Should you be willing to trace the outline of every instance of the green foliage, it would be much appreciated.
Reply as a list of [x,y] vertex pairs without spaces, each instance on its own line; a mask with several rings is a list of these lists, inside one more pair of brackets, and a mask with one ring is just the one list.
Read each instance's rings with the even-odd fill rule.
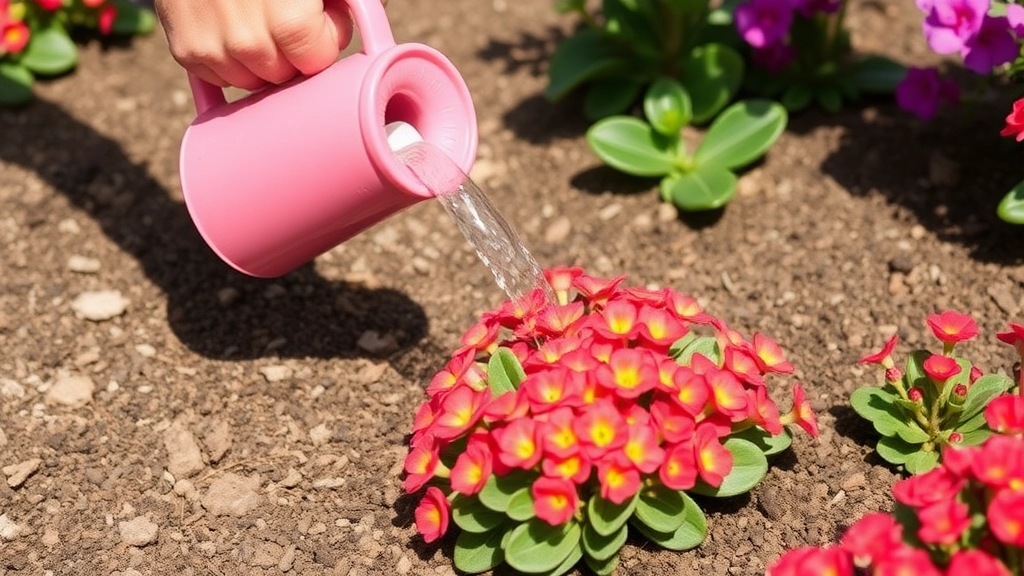
[[680,130],[697,114],[688,91],[682,84],[668,77],[661,77],[648,90],[643,101],[647,122],[631,116],[614,116],[598,121],[587,131],[587,140],[595,154],[610,166],[629,174],[647,177],[662,177],[660,188],[661,198],[684,211],[700,211],[721,208],[735,195],[738,178],[733,171],[749,164],[763,156],[785,129],[788,115],[782,105],[765,100],[750,100],[737,102],[719,114],[691,156],[688,152]]
[[[881,437],[877,442],[876,450],[880,457],[912,474],[921,474],[934,468],[941,462],[941,450],[948,444],[973,445],[981,442],[991,434],[984,420],[983,411],[990,401],[1013,388],[1013,381],[1005,375],[992,374],[981,376],[972,383],[969,379],[973,365],[965,359],[957,358],[960,369],[959,373],[943,382],[935,382],[925,371],[922,364],[932,354],[926,350],[916,350],[909,357],[899,379],[887,381],[883,387],[865,386],[854,391],[850,398],[851,405],[858,414],[869,421]],[[967,387],[966,395],[961,398],[953,392],[957,386]],[[916,400],[911,397],[911,389],[920,396]]]
[[738,437],[730,437],[722,444],[733,456],[733,469],[724,479],[720,486],[713,487],[700,482],[691,490],[695,493],[708,496],[723,497],[732,496],[748,492],[760,482],[767,473],[768,463],[764,451],[756,445],[749,441]]
[[507,392],[514,392],[526,376],[524,371],[513,353],[506,348],[499,348],[491,357],[488,362],[487,376],[488,384],[494,396],[498,397]]
[[998,206],[997,211],[998,217],[1009,223],[1016,224],[1024,224],[1024,179],[1011,189],[1001,201]]
[[52,20],[47,27],[36,30],[32,33],[30,42],[21,56],[21,64],[36,74],[41,75],[56,75],[65,73],[74,68],[77,63],[77,55],[76,48],[65,30],[56,20]]

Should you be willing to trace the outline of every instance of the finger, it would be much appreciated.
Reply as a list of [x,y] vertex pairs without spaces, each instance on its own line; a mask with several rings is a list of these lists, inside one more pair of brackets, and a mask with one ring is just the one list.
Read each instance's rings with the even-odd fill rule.
[[259,90],[267,84],[267,81],[252,73],[248,68],[232,57],[228,56],[219,60],[218,62],[212,62],[208,64],[211,71],[226,82],[229,85],[251,91]]
[[269,54],[263,54],[256,56],[251,55],[239,60],[245,62],[247,68],[255,76],[269,83],[276,84],[281,84],[293,78],[299,74],[299,70],[285,57],[283,53],[274,46],[273,41],[268,38],[267,43],[272,50]]
[[188,72],[208,83],[223,88],[229,86],[229,83],[211,70],[208,66],[201,64],[196,64],[186,68]]
[[322,4],[318,2],[302,5],[298,2],[275,3],[276,10],[270,17],[270,32],[279,50],[290,63],[303,74],[310,75],[317,73],[329,66],[338,58],[343,40],[347,43],[352,33],[352,24],[347,12],[342,13],[336,10],[325,11]]

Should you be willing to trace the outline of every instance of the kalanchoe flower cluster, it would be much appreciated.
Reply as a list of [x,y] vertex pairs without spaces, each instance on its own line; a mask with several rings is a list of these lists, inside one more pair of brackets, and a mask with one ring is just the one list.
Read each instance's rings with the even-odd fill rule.
[[[766,386],[767,375],[793,372],[776,342],[759,333],[749,341],[720,320],[705,313],[694,299],[672,291],[622,286],[624,277],[607,280],[590,277],[577,267],[545,271],[558,302],[548,302],[540,290],[487,314],[462,337],[462,346],[426,388],[429,398],[416,413],[406,466],[405,489],[412,494],[428,487],[415,515],[417,528],[428,543],[441,537],[453,521],[464,529],[456,548],[456,566],[469,573],[492,568],[494,564],[459,566],[460,547],[482,546],[472,532],[513,532],[501,545],[507,561],[520,571],[532,571],[514,560],[518,526],[531,521],[530,533],[547,530],[561,538],[582,538],[585,560],[597,571],[607,570],[625,539],[625,521],[633,507],[644,516],[648,492],[682,507],[687,489],[710,493],[731,488],[726,481],[740,452],[728,447],[741,444],[752,449],[761,462],[769,450],[732,436],[741,435],[767,442],[789,438],[784,426],[794,424],[816,436],[816,419],[799,384],[794,385],[792,410],[781,415]],[[665,525],[641,516],[639,530],[665,546],[682,545],[668,537],[689,516],[702,533],[707,528],[697,506],[690,501]],[[604,540],[621,533],[613,551],[592,549],[591,528]],[[624,510],[617,525],[601,510]],[[568,555],[566,570],[581,558]]]
[[927,473],[902,480],[893,487],[893,494],[900,510],[894,515],[875,513],[863,517],[849,528],[838,546],[800,548],[786,552],[767,572],[768,576],[818,576],[824,574],[835,576],[912,574],[918,576],[1019,576],[1024,573],[1024,414],[1024,395],[1002,395],[990,403],[984,414],[989,426],[998,433],[977,447],[951,447],[946,449],[942,465]]
[[[899,338],[894,335],[880,351],[861,358],[862,363],[879,365],[884,369],[885,383],[882,387],[865,386],[855,391],[851,398],[851,404],[860,415],[870,420],[881,437],[877,446],[878,454],[891,463],[903,466],[911,473],[926,472],[938,465],[945,446],[977,445],[993,432],[985,425],[984,410],[989,401],[1010,389],[1014,383],[1009,377],[997,374],[984,375],[980,369],[964,359],[954,355],[957,345],[975,338],[979,332],[976,322],[968,315],[951,310],[928,316],[927,323],[932,333],[942,344],[941,354],[919,349],[912,353],[904,369],[897,367],[892,355]],[[1012,331],[998,336],[1005,341],[1020,338]]]
[[[30,42],[32,33],[25,21],[25,17],[30,4],[52,14],[64,6],[64,0],[4,0],[0,0],[0,59],[6,54],[20,54]],[[105,34],[109,33],[117,16],[117,8],[108,0],[75,0],[85,10],[94,11],[98,29]]]
[[823,14],[833,14],[839,11],[846,0],[748,0],[736,7],[734,17],[736,26],[741,36],[754,50],[753,57],[758,65],[772,72],[778,72],[787,67],[797,55],[796,51],[790,43],[791,28],[796,18],[810,19]]

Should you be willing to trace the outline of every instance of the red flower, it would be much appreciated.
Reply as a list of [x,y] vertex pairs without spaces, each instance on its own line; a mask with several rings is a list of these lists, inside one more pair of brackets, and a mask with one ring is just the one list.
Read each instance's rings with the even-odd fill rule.
[[580,444],[574,428],[575,415],[572,409],[568,407],[562,407],[550,412],[547,421],[541,423],[542,441],[544,452],[559,458],[565,458],[580,452]]
[[590,478],[592,465],[583,453],[577,453],[563,458],[557,457],[546,457],[542,459],[542,470],[544,475],[549,477],[569,480],[576,484],[582,484]]
[[471,429],[482,416],[491,393],[489,390],[477,391],[467,386],[460,386],[447,394],[441,402],[440,411],[431,429],[439,439],[452,439]]
[[451,471],[450,478],[452,490],[467,495],[475,494],[481,490],[491,475],[493,468],[493,457],[488,444],[485,439],[478,441],[470,441],[465,452],[459,455]]
[[713,487],[719,486],[732,469],[733,463],[733,456],[720,442],[717,434],[714,428],[708,425],[702,425],[696,429],[694,441],[695,458],[699,475],[707,484]]
[[5,52],[15,54],[20,53],[28,43],[30,36],[29,28],[22,22],[10,22],[0,30],[0,52]]
[[537,329],[543,333],[553,335],[564,335],[568,334],[573,326],[584,315],[585,309],[583,302],[573,302],[565,305],[550,305],[541,310],[537,319]]
[[36,4],[46,10],[51,11],[57,10],[62,4],[64,0],[35,0]]
[[1010,323],[1008,326],[1010,330],[1002,333],[997,333],[996,337],[1001,341],[1014,347],[1021,356],[1024,356],[1024,325]]
[[671,345],[684,336],[688,331],[687,327],[674,315],[665,309],[643,306],[640,310],[638,320],[640,324],[640,337],[654,348],[660,351],[667,351]]
[[634,399],[655,387],[660,381],[659,373],[655,357],[652,352],[638,348],[621,348],[613,351],[607,364],[599,365],[595,376],[599,384],[612,391],[619,397],[625,399]]
[[622,450],[628,460],[641,472],[648,474],[654,472],[663,463],[665,452],[659,445],[659,441],[656,430],[650,425],[646,423],[637,423],[629,426],[629,437]]
[[762,388],[765,386],[765,381],[762,375],[762,370],[759,360],[755,360],[754,354],[742,348],[734,346],[727,346],[724,352],[724,368],[728,371],[732,373],[744,382]]
[[659,478],[666,487],[676,490],[686,490],[691,488],[695,485],[697,477],[697,465],[692,440],[687,441],[667,447],[664,461],[659,469]]
[[1018,548],[1024,548],[1024,509],[1024,491],[1002,490],[993,498],[986,514],[990,530],[1000,542]]
[[842,538],[841,544],[843,548],[853,555],[856,564],[861,566],[877,562],[890,554],[902,544],[902,528],[891,515],[879,512],[869,514],[864,516],[849,528]]
[[498,457],[505,466],[529,469],[538,463],[542,455],[540,429],[535,420],[528,418],[523,418],[512,421],[503,428],[492,431],[499,448]]
[[942,384],[947,380],[960,373],[962,369],[958,362],[953,358],[948,356],[933,354],[923,362],[922,366],[925,372],[932,380],[938,384]]
[[766,372],[785,374],[793,373],[794,367],[787,361],[781,347],[772,339],[759,333],[755,333],[753,339],[753,345],[756,357],[762,369]]
[[862,358],[858,361],[863,364],[878,364],[888,368],[892,366],[892,360],[891,356],[893,351],[899,340],[898,334],[894,334],[885,344],[881,350]]
[[975,549],[966,551],[962,549],[954,553],[947,567],[947,574],[951,575],[990,576],[1011,576],[1009,569],[997,559],[984,551]]
[[943,576],[943,572],[934,566],[929,555],[925,550],[901,546],[875,566],[872,576]]
[[705,313],[700,305],[694,298],[673,292],[669,294],[667,300],[668,308],[673,311],[681,318],[697,324],[706,324],[710,323],[711,317]]
[[1024,441],[1016,437],[1001,435],[992,435],[976,453],[976,457],[972,464],[972,469],[976,478],[986,484],[989,488],[996,489],[1008,488],[1013,490],[1024,491]]
[[985,410],[985,418],[989,426],[993,431],[1003,434],[1024,434],[1024,397],[1017,395],[1005,394],[992,400]]
[[952,311],[946,311],[928,316],[927,323],[936,337],[946,345],[968,340],[977,336],[979,332],[978,326],[972,318],[968,315]]
[[600,484],[600,493],[601,497],[616,504],[621,504],[636,494],[640,487],[640,477],[638,471],[631,466],[627,459],[612,456],[601,460],[597,465],[598,477]]
[[436,487],[430,487],[414,512],[415,521],[418,532],[422,535],[425,542],[429,544],[444,535],[448,528],[450,517],[450,504],[441,490]]
[[521,383],[521,389],[526,394],[531,411],[535,414],[547,412],[561,406],[579,405],[581,401],[580,397],[583,387],[582,379],[583,375],[562,367],[554,368],[531,374]]
[[812,437],[817,437],[818,431],[816,417],[806,396],[805,390],[801,384],[797,383],[793,386],[792,394],[793,398],[793,405],[791,411],[787,416],[787,420],[803,429],[806,433]]
[[593,329],[601,336],[613,340],[623,339],[628,340],[635,338],[639,334],[638,313],[636,305],[623,299],[607,303],[601,314],[593,317]]
[[784,430],[778,408],[768,395],[767,389],[763,387],[759,387],[755,389],[746,391],[748,399],[748,418],[757,425],[761,427],[766,431],[773,435],[783,434]]
[[918,535],[922,542],[933,544],[948,545],[958,541],[962,533],[969,527],[971,522],[968,507],[964,504],[954,499],[946,499],[928,505],[917,512],[921,524]]
[[555,294],[560,304],[568,304],[572,299],[572,294],[573,284],[583,273],[583,269],[578,267],[562,267],[544,270],[545,277]]
[[655,426],[666,443],[675,444],[692,439],[695,428],[695,419],[676,404],[656,399],[650,406],[650,413]]
[[609,452],[622,447],[628,439],[628,428],[621,414],[612,402],[606,399],[596,401],[588,407],[581,417],[574,422],[574,429],[583,447],[584,452],[592,459],[597,460]]
[[[671,397],[691,415],[696,416],[703,412],[711,395],[711,391],[704,377],[695,373],[693,368],[682,366],[673,376],[674,392]],[[695,358],[701,356],[695,354]]]
[[717,411],[735,420],[744,418],[747,413],[747,401],[746,394],[741,382],[730,372],[712,368],[703,376],[711,391],[711,401]]
[[404,487],[407,493],[412,493],[417,491],[433,478],[440,464],[438,447],[433,438],[427,438],[408,453],[404,462],[404,469],[407,475],[404,481]]
[[965,482],[963,478],[954,474],[943,465],[926,473],[897,481],[892,488],[893,496],[898,502],[914,508],[921,508],[933,503],[952,499],[959,493]]
[[767,569],[766,576],[853,576],[854,570],[849,554],[842,549],[837,547],[820,548],[814,547],[805,547],[789,550],[772,565]]
[[575,484],[567,480],[548,477],[540,477],[532,484],[531,491],[534,501],[534,509],[537,517],[554,526],[562,525],[572,519],[579,505],[579,500]]
[[1001,130],[1000,135],[1005,136],[1013,136],[1019,142],[1024,141],[1024,98],[1014,102],[1011,113],[1005,118],[1006,126]]

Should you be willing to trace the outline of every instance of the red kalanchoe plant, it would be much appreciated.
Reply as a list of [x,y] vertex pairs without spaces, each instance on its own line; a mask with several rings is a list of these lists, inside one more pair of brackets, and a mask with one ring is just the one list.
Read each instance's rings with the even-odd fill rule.
[[1005,137],[1013,137],[1019,142],[1024,141],[1024,97],[1014,102],[1010,113],[1005,120],[1005,125],[999,134]]
[[[973,445],[981,442],[991,433],[984,416],[984,409],[992,399],[1010,389],[1014,383],[1009,377],[997,374],[984,375],[978,367],[953,354],[957,345],[978,336],[978,325],[969,315],[953,311],[947,311],[928,316],[927,323],[935,337],[942,342],[942,354],[934,354],[926,350],[917,350],[911,354],[904,371],[898,368],[892,356],[898,338],[893,336],[881,351],[863,358],[860,362],[877,364],[885,369],[883,386],[862,386],[851,395],[851,404],[860,415],[870,420],[881,437],[877,445],[878,454],[885,460],[903,467],[912,474],[926,472],[939,464],[943,447],[950,445]],[[1001,339],[1024,351],[1024,327],[1011,325],[1011,331],[997,336]]]
[[[894,514],[874,513],[864,516],[849,528],[838,546],[801,548],[788,551],[767,570],[768,576],[874,576],[889,575],[980,576],[1024,576],[1024,420],[1005,428],[1009,434],[994,434],[977,447],[947,447],[942,463],[931,471],[899,481],[892,489],[898,507]],[[995,422],[1004,422],[1006,414],[1024,415],[1024,397],[1015,394],[999,396],[985,409],[984,416],[997,429]]]
[[562,574],[582,560],[597,574],[612,574],[618,564],[618,552],[632,529],[665,548],[683,550],[698,546],[706,537],[706,519],[689,493],[726,497],[751,490],[767,472],[767,456],[785,449],[791,441],[787,426],[795,425],[816,436],[817,423],[801,385],[794,385],[792,410],[782,415],[767,390],[770,375],[794,371],[778,344],[760,333],[750,341],[721,321],[706,314],[694,299],[669,291],[623,286],[624,277],[607,280],[591,277],[576,267],[546,271],[555,299],[549,302],[539,290],[486,314],[461,339],[462,346],[426,388],[429,397],[415,414],[404,485],[411,494],[427,488],[416,514],[416,526],[428,543],[442,536],[450,522],[461,530],[455,542],[454,563],[461,572],[482,573],[504,562],[521,573]]

